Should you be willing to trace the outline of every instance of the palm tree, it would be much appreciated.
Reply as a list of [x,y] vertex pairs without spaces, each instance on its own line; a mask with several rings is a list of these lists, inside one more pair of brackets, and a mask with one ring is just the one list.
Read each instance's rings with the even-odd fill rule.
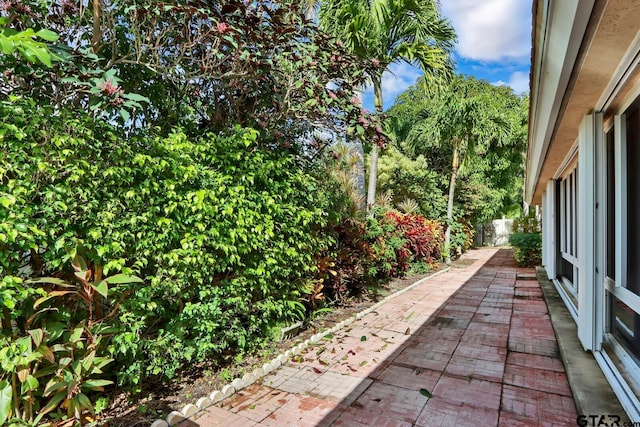
[[[343,41],[351,51],[360,57],[370,60],[376,70],[370,76],[374,91],[374,102],[376,113],[381,114],[383,110],[382,87],[382,76],[391,64],[401,62],[420,65],[427,81],[434,82],[450,76],[453,68],[451,53],[456,38],[455,32],[449,22],[440,15],[438,0],[321,0],[319,11],[319,24],[325,31]],[[375,201],[377,177],[378,147],[375,143],[372,148],[367,197],[367,206],[370,210]]]
[[[479,152],[486,152],[491,145],[502,144],[508,136],[509,130],[508,120],[504,116],[503,106],[498,104],[496,92],[502,90],[491,85],[487,82],[456,75],[448,84],[431,93],[429,104],[423,112],[423,119],[413,124],[407,138],[415,146],[436,147],[443,152],[448,152],[451,156],[451,169],[447,211],[447,228],[445,234],[445,247],[450,249],[456,179],[459,174],[470,172]],[[446,258],[446,263],[451,264],[450,251]]]

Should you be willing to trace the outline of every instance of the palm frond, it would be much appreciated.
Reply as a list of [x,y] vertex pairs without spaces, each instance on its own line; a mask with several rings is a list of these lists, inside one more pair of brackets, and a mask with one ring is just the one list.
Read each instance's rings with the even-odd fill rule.
[[420,208],[417,202],[413,199],[405,199],[405,200],[399,203],[398,204],[398,209],[401,211],[406,214],[415,214],[419,212]]

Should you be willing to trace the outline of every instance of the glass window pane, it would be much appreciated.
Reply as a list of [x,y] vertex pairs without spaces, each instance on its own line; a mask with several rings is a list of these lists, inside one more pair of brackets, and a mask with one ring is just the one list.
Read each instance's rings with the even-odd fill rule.
[[626,148],[627,154],[627,210],[626,214],[627,234],[627,288],[636,294],[640,294],[640,246],[640,222],[637,218],[640,213],[640,175],[640,139],[638,110],[628,113],[626,122],[627,140],[627,144]]
[[615,153],[614,149],[615,139],[613,128],[606,136],[606,276],[615,280],[615,246],[616,242],[615,229],[615,193],[616,189],[615,180]]
[[627,346],[630,351],[636,356],[640,356],[640,327],[640,316],[620,300],[614,296],[610,294],[611,308],[612,317],[611,318],[611,331],[618,339],[622,344]]

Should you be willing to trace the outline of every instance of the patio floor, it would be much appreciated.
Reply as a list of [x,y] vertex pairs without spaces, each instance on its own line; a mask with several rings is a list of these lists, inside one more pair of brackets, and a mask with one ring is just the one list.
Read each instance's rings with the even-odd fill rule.
[[510,251],[485,248],[468,252],[455,267],[424,282],[391,300],[347,327],[307,349],[304,353],[253,385],[181,423],[180,427],[244,426],[480,426],[575,425],[577,414],[550,319],[534,270],[517,268]]

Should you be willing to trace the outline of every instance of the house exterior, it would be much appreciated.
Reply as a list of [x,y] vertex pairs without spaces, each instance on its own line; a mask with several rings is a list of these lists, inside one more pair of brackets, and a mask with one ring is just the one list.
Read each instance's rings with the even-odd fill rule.
[[592,352],[632,421],[640,421],[640,6],[640,1],[618,0],[534,0],[529,142],[526,167],[525,202],[542,206],[543,250],[543,266],[564,300],[577,325],[579,339],[585,350]]

